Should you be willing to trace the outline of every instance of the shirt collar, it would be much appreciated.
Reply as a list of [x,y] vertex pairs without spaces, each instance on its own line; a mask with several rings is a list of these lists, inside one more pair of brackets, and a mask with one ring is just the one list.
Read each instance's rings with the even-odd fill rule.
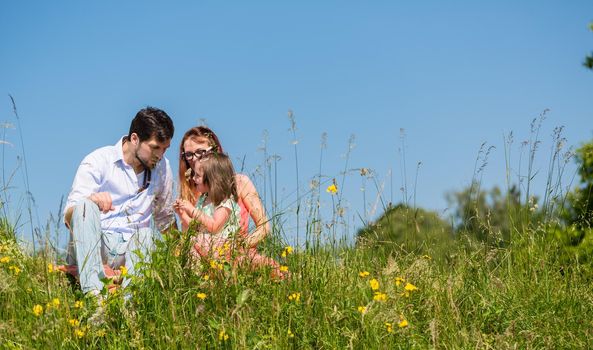
[[121,161],[125,163],[124,161],[123,152],[123,143],[126,138],[127,140],[127,135],[123,135],[119,140],[114,146],[116,151],[116,158],[114,159],[114,163],[115,162]]

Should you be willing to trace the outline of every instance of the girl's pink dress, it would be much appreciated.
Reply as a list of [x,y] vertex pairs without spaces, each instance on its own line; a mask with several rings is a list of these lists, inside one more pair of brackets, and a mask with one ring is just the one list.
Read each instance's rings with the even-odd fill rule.
[[[242,265],[248,265],[254,267],[261,267],[268,266],[272,268],[272,274],[275,278],[284,279],[284,273],[280,271],[280,264],[273,259],[259,253],[255,247],[245,248],[240,247],[235,253],[234,261]],[[198,255],[203,258],[214,255],[219,248],[223,246],[226,240],[218,240],[214,239],[210,241],[205,241],[195,244],[194,248]],[[239,234],[243,237],[248,237],[249,233],[248,231],[250,215],[242,200],[238,200],[239,210],[239,223],[240,229]],[[231,252],[227,250],[225,258],[230,261],[231,259]],[[208,244],[209,246],[205,248],[204,243]]]

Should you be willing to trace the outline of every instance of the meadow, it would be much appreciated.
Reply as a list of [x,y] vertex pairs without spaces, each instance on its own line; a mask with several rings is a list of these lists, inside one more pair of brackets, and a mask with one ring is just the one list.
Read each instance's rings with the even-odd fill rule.
[[188,268],[186,233],[172,232],[159,242],[150,262],[139,267],[141,271],[137,276],[123,276],[132,280],[128,288],[104,295],[105,323],[95,324],[88,321],[98,305],[96,299],[84,296],[68,276],[56,269],[61,258],[48,239],[39,241],[35,254],[25,249],[17,239],[14,223],[2,216],[0,223],[0,347],[7,349],[80,349],[84,348],[123,349],[195,348],[304,349],[583,349],[593,348],[593,294],[590,261],[570,256],[560,240],[550,239],[551,226],[558,225],[549,199],[538,207],[526,200],[513,209],[509,207],[499,215],[507,220],[506,237],[487,216],[475,226],[441,225],[428,224],[432,214],[404,204],[384,207],[386,214],[360,233],[353,245],[335,238],[335,228],[340,223],[339,186],[318,184],[316,193],[334,196],[332,215],[333,225],[320,225],[318,208],[314,206],[300,212],[307,239],[296,246],[288,246],[284,237],[283,220],[271,209],[272,232],[261,250],[279,261],[291,276],[284,280],[273,279],[267,269],[253,271],[215,259],[197,269]]

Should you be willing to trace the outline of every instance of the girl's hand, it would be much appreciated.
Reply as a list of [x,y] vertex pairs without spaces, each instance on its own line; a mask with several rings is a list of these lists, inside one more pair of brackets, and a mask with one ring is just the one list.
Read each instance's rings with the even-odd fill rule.
[[191,213],[194,208],[194,207],[188,200],[178,199],[174,202],[173,206],[175,210],[178,214],[184,212],[191,216]]
[[176,214],[181,217],[185,212],[186,211],[182,210],[178,205],[177,207],[174,203],[173,207]]
[[195,208],[193,204],[192,204],[187,200],[183,200],[183,203],[181,204],[181,208],[187,212],[191,217],[192,213],[192,212]]

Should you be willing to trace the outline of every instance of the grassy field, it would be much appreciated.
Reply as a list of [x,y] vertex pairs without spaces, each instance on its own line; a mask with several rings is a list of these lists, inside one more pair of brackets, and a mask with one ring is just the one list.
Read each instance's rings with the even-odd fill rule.
[[0,286],[0,343],[2,348],[252,348],[263,349],[308,348],[369,348],[382,349],[407,348],[550,349],[593,348],[593,293],[590,268],[576,264],[568,266],[560,258],[560,250],[535,229],[519,232],[516,241],[504,248],[489,247],[468,238],[458,237],[454,246],[447,246],[446,255],[427,246],[421,254],[408,251],[405,244],[394,245],[390,252],[375,249],[372,241],[352,247],[327,246],[292,250],[281,247],[269,250],[291,271],[291,277],[283,282],[271,279],[268,271],[245,271],[221,263],[205,266],[198,273],[187,269],[184,255],[175,253],[181,240],[170,237],[160,243],[152,261],[124,292],[132,297],[127,301],[121,291],[112,294],[105,300],[106,322],[99,325],[88,324],[87,320],[97,306],[95,299],[83,297],[64,274],[56,271],[48,250],[33,257],[22,253],[9,226],[4,222],[0,238],[0,275],[3,282]]
[[[276,259],[291,273],[288,279],[279,281],[272,278],[269,270],[248,270],[220,261],[209,261],[197,269],[190,268],[183,248],[188,239],[176,231],[159,242],[150,263],[141,266],[138,276],[124,276],[132,279],[129,288],[106,294],[103,301],[83,295],[69,277],[55,268],[61,259],[48,238],[39,238],[34,254],[16,239],[14,224],[0,216],[0,349],[84,349],[88,348],[117,349],[219,348],[282,349],[593,349],[593,271],[590,256],[571,253],[559,239],[553,239],[559,222],[552,217],[554,200],[545,199],[538,210],[535,203],[523,203],[519,197],[496,195],[499,206],[493,216],[481,207],[488,201],[471,189],[459,197],[478,204],[468,206],[465,230],[441,220],[437,214],[402,204],[385,208],[387,214],[364,229],[355,244],[341,244],[336,240],[343,215],[342,196],[335,184],[344,185],[343,177],[330,183],[317,176],[316,190],[296,196],[310,205],[296,210],[296,221],[271,206],[272,233],[263,246],[264,253]],[[326,186],[332,201],[331,220],[321,220],[319,210],[320,187]],[[296,247],[287,247],[282,238],[295,222],[307,238]],[[476,178],[487,162],[487,152],[480,149],[476,170]],[[103,323],[90,322],[89,318],[96,313],[99,302],[105,311]],[[534,138],[529,149],[533,156],[538,140]],[[560,169],[551,167],[549,174],[561,173]],[[368,169],[360,169],[360,176],[368,176]],[[546,193],[554,194],[553,188],[546,187]],[[555,160],[560,151],[560,146],[551,159]]]

